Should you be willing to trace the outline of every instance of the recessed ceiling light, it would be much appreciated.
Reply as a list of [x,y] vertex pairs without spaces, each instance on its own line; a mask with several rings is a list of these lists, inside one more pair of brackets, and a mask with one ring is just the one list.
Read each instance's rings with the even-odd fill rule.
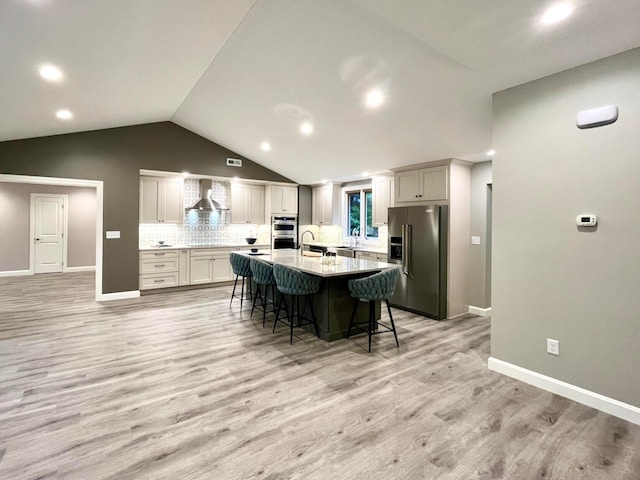
[[489,156],[491,156],[495,155],[495,150],[492,149],[488,151],[485,153]]
[[65,109],[61,109],[56,112],[57,119],[58,118],[64,120],[68,120],[74,117],[71,111]]
[[299,129],[302,134],[308,136],[312,134],[314,129],[313,125],[310,121],[305,121],[300,125]]
[[366,94],[365,99],[365,105],[369,108],[374,109],[379,107],[383,104],[385,99],[384,94],[380,89],[375,88],[371,90]]
[[321,183],[326,184],[328,181],[325,179],[321,180]]
[[187,177],[189,174],[189,172],[187,171],[183,171],[182,174],[182,176]]
[[271,150],[271,145],[267,142],[262,142],[260,146],[260,147],[263,151],[267,152]]
[[61,81],[63,77],[63,73],[61,69],[54,65],[48,64],[39,68],[39,72],[40,76],[46,80],[56,82]]
[[574,9],[573,5],[567,2],[560,2],[562,3],[557,3],[549,7],[541,17],[541,23],[547,25],[559,22],[569,17],[572,13]]

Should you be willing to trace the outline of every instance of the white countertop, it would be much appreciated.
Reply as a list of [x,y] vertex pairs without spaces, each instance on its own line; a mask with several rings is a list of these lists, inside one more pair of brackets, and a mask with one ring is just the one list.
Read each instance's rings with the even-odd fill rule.
[[323,257],[311,257],[301,256],[299,250],[293,250],[283,249],[281,250],[259,250],[258,255],[252,254],[248,252],[237,252],[243,255],[256,258],[269,263],[277,263],[291,267],[307,273],[323,277],[329,277],[342,276],[369,272],[374,273],[389,268],[395,268],[397,265],[381,262],[344,257],[334,257],[336,261],[335,265],[323,265]]
[[269,248],[269,246],[265,244],[261,244],[249,245],[245,242],[244,243],[232,244],[220,244],[198,245],[187,245],[149,246],[140,246],[138,250],[142,251],[170,250],[193,249],[221,248]]

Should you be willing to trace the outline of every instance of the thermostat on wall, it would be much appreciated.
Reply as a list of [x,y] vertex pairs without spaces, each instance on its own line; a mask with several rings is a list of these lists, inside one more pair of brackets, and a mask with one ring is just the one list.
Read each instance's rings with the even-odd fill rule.
[[597,222],[597,218],[596,215],[586,214],[580,214],[582,215],[578,215],[576,220],[578,226],[588,227],[592,227],[596,226]]

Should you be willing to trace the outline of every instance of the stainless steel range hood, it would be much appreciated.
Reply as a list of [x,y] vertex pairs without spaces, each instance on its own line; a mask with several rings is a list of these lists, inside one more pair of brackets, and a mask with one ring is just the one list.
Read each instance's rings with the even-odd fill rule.
[[215,211],[226,210],[230,209],[219,202],[211,198],[212,180],[204,179],[199,179],[200,193],[200,199],[192,206],[187,208],[186,210]]

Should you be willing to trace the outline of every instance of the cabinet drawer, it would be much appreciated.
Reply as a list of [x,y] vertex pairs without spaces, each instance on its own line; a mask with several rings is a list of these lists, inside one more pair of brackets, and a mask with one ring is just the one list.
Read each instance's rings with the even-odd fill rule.
[[158,274],[152,274],[140,275],[139,286],[140,290],[145,290],[157,288],[162,288],[173,287],[178,286],[179,282],[179,273],[177,272]]
[[170,250],[166,251],[144,251],[140,252],[140,260],[155,260],[174,259],[178,259],[178,250]]
[[231,253],[231,249],[227,248],[218,248],[220,249],[212,248],[193,248],[191,251],[191,257],[209,257],[221,255],[228,255]]
[[153,260],[144,260],[140,261],[140,265],[139,274],[145,274],[160,273],[173,272],[178,271],[179,262],[178,258],[165,258],[167,259]]

